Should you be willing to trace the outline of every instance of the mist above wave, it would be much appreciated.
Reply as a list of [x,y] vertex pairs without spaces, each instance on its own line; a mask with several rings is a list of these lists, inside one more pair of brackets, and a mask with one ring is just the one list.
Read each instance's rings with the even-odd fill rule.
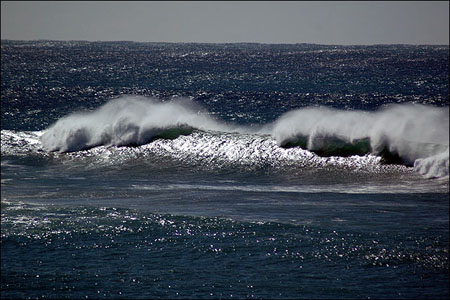
[[341,151],[354,147],[353,151],[370,152],[404,164],[414,166],[417,171],[427,177],[437,177],[448,176],[449,138],[449,107],[442,108],[413,104],[398,104],[387,106],[375,112],[357,111],[345,111],[323,107],[305,108],[286,113],[273,124],[272,135],[281,147],[301,146],[315,152],[325,152],[332,147],[334,152]]
[[110,101],[95,111],[74,113],[62,118],[44,132],[40,140],[47,151],[72,152],[91,148],[100,145],[112,146],[139,145],[145,144],[158,137],[175,138],[180,135],[192,133],[192,129],[223,131],[233,131],[233,128],[213,119],[204,112],[201,107],[187,99],[180,99],[176,101],[164,102],[159,102],[151,98],[132,96],[125,96]]
[[[74,113],[60,119],[46,130],[39,138],[45,151],[71,152],[88,149],[98,146],[137,146],[147,144],[159,138],[172,139],[185,135],[192,135],[194,130],[269,135],[276,141],[278,147],[287,148],[296,147],[311,151],[320,156],[348,156],[372,154],[383,157],[385,162],[398,163],[414,166],[415,170],[426,177],[448,177],[449,147],[449,108],[410,104],[390,105],[374,112],[341,110],[323,107],[312,107],[291,111],[283,115],[273,123],[258,129],[242,126],[235,126],[214,119],[203,109],[192,101],[185,99],[162,102],[151,98],[132,96],[125,96],[110,101],[95,111]],[[220,152],[223,141],[215,150]],[[209,148],[207,140],[203,146]],[[234,147],[227,147],[227,153]],[[188,152],[193,149],[184,149]]]

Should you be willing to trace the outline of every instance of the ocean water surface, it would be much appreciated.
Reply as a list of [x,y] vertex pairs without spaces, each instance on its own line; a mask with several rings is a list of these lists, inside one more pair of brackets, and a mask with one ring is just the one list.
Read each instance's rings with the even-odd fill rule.
[[238,298],[282,299],[289,298],[384,298],[447,299],[449,295],[449,46],[419,46],[397,45],[356,46],[237,44],[182,44],[172,43],[19,41],[1,40],[1,298],[193,298],[197,299]]

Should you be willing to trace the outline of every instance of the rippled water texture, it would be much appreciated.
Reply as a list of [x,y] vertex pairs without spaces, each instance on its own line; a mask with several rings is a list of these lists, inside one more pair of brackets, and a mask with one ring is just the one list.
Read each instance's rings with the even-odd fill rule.
[[130,94],[148,96],[165,99],[175,96],[192,97],[209,111],[224,120],[242,123],[268,123],[284,113],[293,109],[315,105],[324,105],[340,108],[372,110],[386,103],[414,102],[448,107],[449,93],[448,81],[449,65],[449,49],[444,46],[334,46],[299,44],[295,45],[233,44],[182,44],[115,42],[36,42],[2,41],[2,129],[31,130],[43,130],[67,113],[84,109],[93,109],[121,94]]
[[108,298],[183,299],[254,298],[265,299],[306,298],[449,299],[449,195],[448,160],[449,46],[418,46],[396,45],[356,46],[232,44],[185,44],[114,42],[1,41],[1,298]]
[[[300,225],[266,222],[242,222],[218,218],[157,215],[134,210],[110,208],[63,208],[34,205],[2,203],[2,228],[2,295],[20,297],[83,297],[168,298],[178,297],[185,298],[288,298],[292,297],[357,298],[365,297],[388,298],[441,297],[448,293],[448,238],[433,229],[409,223],[408,231],[393,222],[391,217],[401,221],[408,219],[402,206],[378,205],[373,207],[379,216],[378,220],[357,218],[353,220],[329,219],[315,225]],[[439,202],[432,205],[438,210]],[[431,201],[426,196],[422,201]]]

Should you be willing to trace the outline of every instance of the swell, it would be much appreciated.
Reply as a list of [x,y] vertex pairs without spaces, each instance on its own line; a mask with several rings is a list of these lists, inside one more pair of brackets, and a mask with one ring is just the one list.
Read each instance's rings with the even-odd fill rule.
[[[354,155],[365,155],[371,153],[370,148],[370,140],[366,138],[362,139],[358,139],[351,142],[348,142],[342,139],[335,137],[321,137],[317,138],[315,148],[310,150],[320,156],[327,157],[335,156],[339,156],[346,157]],[[308,149],[308,136],[297,136],[296,138],[290,139],[282,142],[280,146],[284,148],[290,148],[299,147],[304,149]],[[320,142],[318,141],[320,138]]]
[[[381,157],[381,162],[387,164],[402,164],[406,166],[414,166],[418,159],[412,162],[409,160],[405,159],[395,150],[391,150],[388,143],[384,141],[383,146],[376,151],[372,150],[370,138],[362,138],[349,141],[341,137],[314,136],[314,147],[308,147],[308,140],[312,139],[308,136],[297,136],[297,137],[281,142],[280,147],[288,149],[298,147],[305,149],[307,149],[316,154],[323,157],[329,157],[334,156],[347,157],[355,155],[363,156],[369,154],[377,155]],[[443,144],[423,143],[418,142],[414,143],[405,141],[403,142],[408,145],[409,148],[416,148],[421,149],[422,152],[433,153],[440,153],[444,155],[449,146]]]
[[[326,158],[335,157],[342,158],[358,156],[373,156],[380,157],[382,163],[409,165],[426,177],[448,177],[449,145],[449,109],[415,104],[389,105],[375,112],[338,110],[324,107],[312,107],[291,111],[283,115],[273,123],[259,128],[230,125],[212,118],[209,113],[191,101],[187,100],[164,102],[142,97],[127,96],[112,100],[95,111],[71,114],[59,120],[45,131],[39,138],[42,148],[49,152],[72,152],[89,149],[98,146],[137,146],[153,144],[153,148],[161,144],[168,153],[176,147],[181,147],[177,153],[188,153],[207,154],[204,159],[213,157],[226,161],[247,161],[251,164],[257,161],[264,161],[285,155],[302,157],[305,161],[310,160],[312,151],[317,156]],[[158,140],[174,140],[169,144],[154,143]],[[190,137],[181,139],[184,135]]]
[[125,96],[110,101],[95,111],[74,113],[62,118],[45,131],[41,138],[42,146],[48,151],[71,152],[89,149],[100,145],[111,146],[137,146],[145,144],[159,138],[176,138],[181,135],[190,134],[195,129],[227,132],[236,130],[235,128],[212,119],[203,109],[192,101],[185,99],[167,102],[159,102],[150,98],[131,96]]
[[140,146],[128,145],[132,147],[111,147],[101,146],[76,152],[46,152],[39,140],[44,133],[40,132],[19,132],[2,130],[2,156],[7,158],[11,156],[36,156],[41,160],[47,158],[51,161],[56,161],[79,163],[82,169],[85,164],[90,167],[115,166],[149,166],[159,168],[164,168],[173,166],[191,169],[212,170],[229,170],[235,172],[266,169],[279,170],[287,168],[293,168],[304,171],[318,168],[333,167],[366,172],[383,172],[384,168],[379,164],[380,158],[372,155],[344,157],[321,157],[307,150],[297,147],[288,149],[279,147],[274,139],[269,135],[218,132],[194,130],[189,134],[183,134],[175,138],[156,138],[151,142]]
[[372,154],[382,157],[382,161],[386,163],[403,164],[407,166],[413,166],[418,172],[427,177],[439,177],[448,176],[449,138],[449,107],[442,108],[413,104],[403,104],[401,105],[389,105],[375,112],[357,111],[346,111],[323,107],[306,108],[288,112],[271,125],[271,133],[280,147],[301,147],[322,156],[343,156]]
[[250,171],[279,172],[293,172],[299,176],[307,176],[321,169],[326,170],[331,177],[334,172],[348,172],[360,174],[402,174],[409,173],[408,169],[400,165],[390,165],[380,164],[380,157],[372,155],[322,157],[299,147],[285,148],[279,147],[274,139],[268,135],[195,131],[188,135],[181,135],[174,139],[166,138],[156,139],[149,143],[136,147],[109,147],[101,146],[77,152],[62,153],[44,151],[39,139],[43,132],[18,132],[2,130],[2,164],[26,164],[39,162],[39,164],[63,164],[67,168],[73,168],[83,170],[100,169],[104,167],[108,169],[135,168],[149,171],[153,170],[178,169],[204,171],[246,172]]

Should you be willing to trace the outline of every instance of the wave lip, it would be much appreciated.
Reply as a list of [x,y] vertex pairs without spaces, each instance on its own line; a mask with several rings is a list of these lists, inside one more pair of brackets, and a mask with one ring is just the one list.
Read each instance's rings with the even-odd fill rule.
[[[448,177],[449,127],[449,108],[410,104],[390,105],[378,111],[373,112],[359,111],[346,111],[323,107],[311,107],[288,112],[274,122],[258,129],[241,126],[233,126],[213,119],[194,102],[186,99],[176,101],[162,102],[150,98],[131,96],[124,96],[110,101],[95,111],[74,113],[60,119],[40,136],[42,147],[47,151],[71,152],[88,149],[98,146],[138,146],[146,144],[157,139],[176,139],[184,134],[192,137],[197,130],[212,133],[217,132],[226,140],[218,139],[220,143],[216,146],[213,141],[194,142],[187,151],[193,151],[200,146],[199,153],[210,151],[221,153],[229,160],[241,159],[251,152],[252,161],[265,160],[280,149],[296,147],[323,157],[348,157],[374,155],[382,158],[382,162],[410,166],[426,177]],[[253,150],[254,142],[260,138],[265,141],[268,136],[271,143],[256,143],[257,147]],[[245,139],[242,145],[228,134],[234,132],[239,133],[237,140]],[[218,157],[211,154],[206,157]],[[246,139],[247,134],[252,141]],[[187,145],[183,145],[184,152]]]
[[74,113],[59,120],[54,124],[42,135],[41,140],[43,147],[48,151],[71,152],[87,149],[102,145],[109,146],[133,146],[145,144],[157,138],[175,138],[181,135],[190,134],[195,129],[226,131],[232,129],[214,120],[202,113],[201,108],[191,101],[184,99],[178,101],[164,102],[158,102],[148,98],[125,96],[110,101],[94,112]]
[[449,143],[449,107],[442,108],[413,104],[397,104],[388,106],[376,112],[352,111],[345,111],[323,107],[306,108],[289,112],[282,116],[273,124],[272,135],[276,140],[279,146],[288,148],[297,146],[312,151],[321,156],[343,156],[373,154],[381,156],[384,162],[414,166],[417,171],[428,176],[448,176],[448,159]]

